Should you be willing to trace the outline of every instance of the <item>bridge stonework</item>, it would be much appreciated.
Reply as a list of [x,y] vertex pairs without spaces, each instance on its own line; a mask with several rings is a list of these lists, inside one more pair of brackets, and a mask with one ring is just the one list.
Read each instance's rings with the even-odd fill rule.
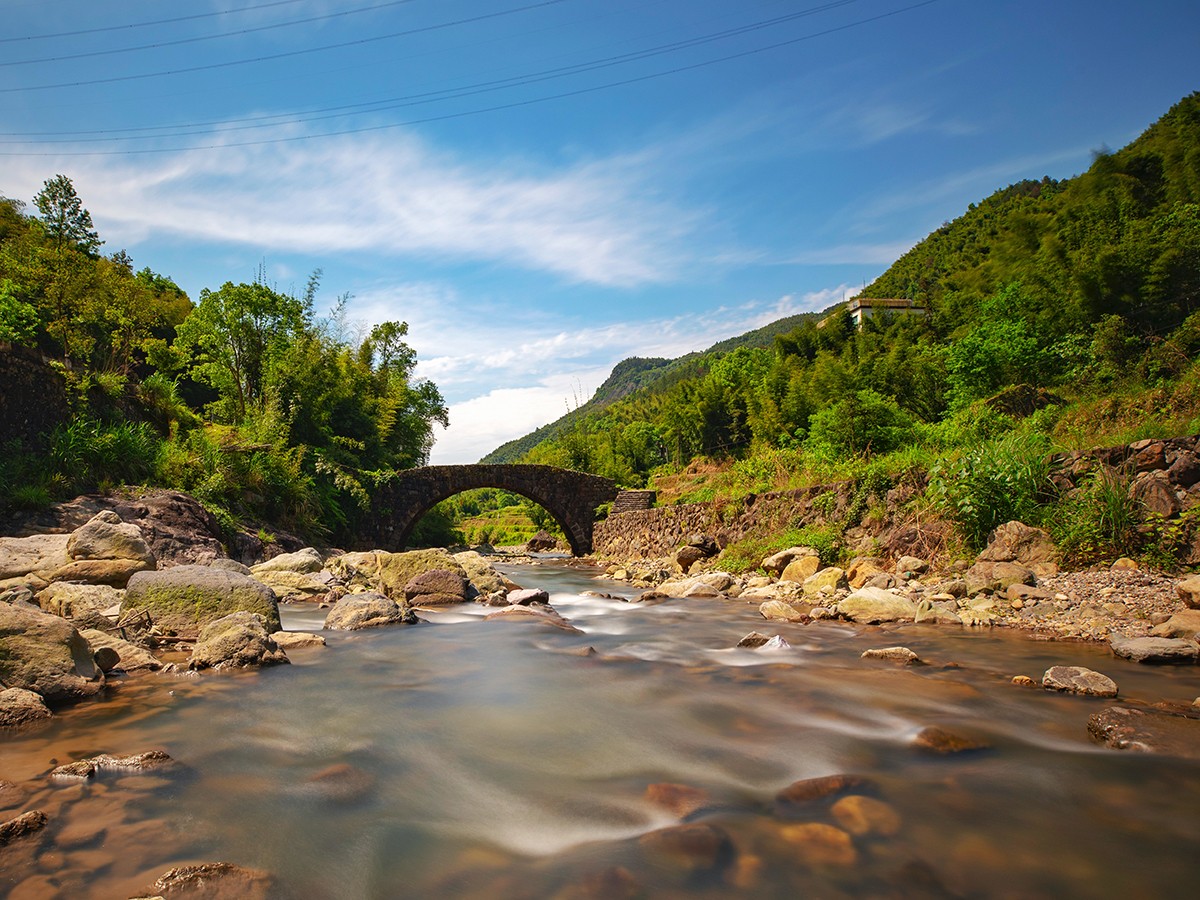
[[378,490],[373,498],[371,523],[360,536],[360,545],[365,549],[404,550],[414,527],[425,513],[439,502],[464,491],[479,488],[499,488],[527,497],[542,506],[562,528],[575,556],[591,553],[595,508],[615,498],[618,492],[615,482],[605,478],[550,466],[522,464],[429,466],[398,472],[396,478]]

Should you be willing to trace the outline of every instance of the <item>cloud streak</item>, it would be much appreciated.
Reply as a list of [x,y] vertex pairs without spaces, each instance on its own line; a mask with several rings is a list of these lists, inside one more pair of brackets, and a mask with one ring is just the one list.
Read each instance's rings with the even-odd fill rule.
[[12,162],[9,178],[32,196],[48,168],[69,171],[111,244],[135,245],[154,234],[171,234],[186,240],[250,246],[257,252],[359,253],[491,263],[551,274],[570,282],[629,287],[673,279],[683,263],[682,240],[697,224],[699,214],[656,196],[649,181],[654,176],[645,158],[634,155],[571,163],[551,169],[522,159],[465,163],[409,133],[381,137],[341,139],[185,152],[131,162],[116,157],[21,160]]

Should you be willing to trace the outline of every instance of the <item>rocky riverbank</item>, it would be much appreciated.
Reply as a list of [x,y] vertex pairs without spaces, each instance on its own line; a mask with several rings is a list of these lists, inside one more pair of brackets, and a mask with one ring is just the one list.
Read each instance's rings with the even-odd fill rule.
[[671,557],[609,564],[608,576],[646,588],[644,602],[665,598],[712,597],[756,604],[764,618],[800,622],[837,619],[866,624],[885,622],[1016,629],[1038,639],[1109,642],[1118,653],[1147,654],[1145,649],[1129,650],[1126,642],[1167,641],[1159,646],[1177,662],[1195,662],[1200,655],[1200,576],[1172,576],[1140,569],[1132,560],[1120,560],[1111,567],[1062,573],[1054,561],[1055,550],[1046,532],[1013,521],[996,530],[988,547],[970,565],[960,563],[938,572],[922,559],[905,555],[895,560],[874,556],[855,557],[844,567],[822,565],[817,549],[790,547],[763,559],[759,572],[736,575],[720,570],[719,548],[711,537],[696,534]]

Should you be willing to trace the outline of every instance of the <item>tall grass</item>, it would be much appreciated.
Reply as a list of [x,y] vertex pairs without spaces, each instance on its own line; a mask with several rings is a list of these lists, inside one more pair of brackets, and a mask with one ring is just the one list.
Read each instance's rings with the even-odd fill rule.
[[106,423],[95,419],[80,417],[57,427],[51,435],[48,456],[51,484],[55,493],[75,493],[129,483],[136,484],[152,479],[158,472],[164,454],[164,443],[151,427],[143,423]]
[[978,550],[985,546],[989,533],[1000,524],[1015,519],[1034,525],[1042,524],[1055,494],[1050,479],[1049,442],[1045,435],[1013,433],[963,450],[936,463],[930,472],[930,491],[945,513],[956,522],[970,546]]

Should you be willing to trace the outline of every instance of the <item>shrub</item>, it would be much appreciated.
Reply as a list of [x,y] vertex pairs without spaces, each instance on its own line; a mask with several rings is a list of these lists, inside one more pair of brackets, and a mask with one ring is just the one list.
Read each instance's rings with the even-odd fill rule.
[[936,463],[930,473],[930,491],[946,514],[957,523],[969,545],[976,549],[983,548],[990,532],[997,526],[1014,519],[1033,525],[1042,523],[1053,495],[1053,486],[1049,479],[1049,444],[1044,435],[1035,434],[1012,434],[982,444]]
[[56,428],[50,439],[49,457],[52,476],[65,492],[76,492],[114,484],[143,482],[156,474],[163,459],[164,447],[162,439],[145,423],[124,423],[110,424],[87,418],[78,418]]
[[1106,466],[1097,471],[1076,491],[1059,505],[1051,522],[1051,530],[1065,563],[1072,566],[1086,566],[1132,554],[1137,540],[1138,513],[1137,504],[1129,496],[1129,479]]
[[865,388],[853,393],[817,413],[811,418],[807,445],[814,454],[828,458],[837,458],[867,454],[886,454],[911,441],[914,436],[914,422],[894,399]]

